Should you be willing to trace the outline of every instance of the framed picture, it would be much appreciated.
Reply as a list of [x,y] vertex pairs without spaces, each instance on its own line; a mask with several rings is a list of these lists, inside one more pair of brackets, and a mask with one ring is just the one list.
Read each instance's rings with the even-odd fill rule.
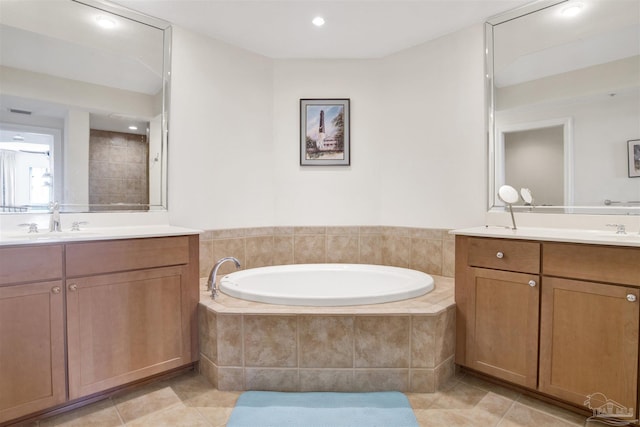
[[640,177],[640,138],[635,140],[628,140],[628,173],[629,177]]
[[346,166],[350,165],[350,99],[300,99],[300,165],[321,166],[334,166],[339,165]]

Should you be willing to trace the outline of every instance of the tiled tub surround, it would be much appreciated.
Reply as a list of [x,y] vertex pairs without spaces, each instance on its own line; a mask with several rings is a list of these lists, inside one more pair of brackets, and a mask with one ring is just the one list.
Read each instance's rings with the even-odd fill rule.
[[[205,231],[200,236],[200,277],[207,277],[216,260],[228,256],[234,256],[240,260],[243,268],[250,268],[277,265],[315,263],[356,263],[386,265],[409,268],[430,274],[450,277],[454,277],[455,239],[448,234],[448,230],[400,227],[376,226],[349,226],[345,227],[272,227],[214,230]],[[232,264],[225,264],[220,268],[219,273],[226,274],[236,269]]]
[[[417,392],[432,392],[438,390],[454,374],[455,312],[453,279],[435,275],[436,288],[427,295],[409,300],[380,304],[345,307],[314,307],[271,305],[241,300],[222,294],[214,301],[206,291],[202,292],[199,306],[200,360],[200,371],[220,390],[337,391],[360,391],[393,390]],[[201,283],[203,289],[207,281],[203,279]]]

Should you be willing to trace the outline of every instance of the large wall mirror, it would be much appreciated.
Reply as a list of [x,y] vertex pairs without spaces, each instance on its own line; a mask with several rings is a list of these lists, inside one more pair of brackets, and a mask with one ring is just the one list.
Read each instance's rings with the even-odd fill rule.
[[0,180],[0,213],[46,211],[50,203],[56,200],[64,212],[153,210],[166,209],[167,169],[167,115],[169,102],[170,26],[166,22],[138,14],[111,3],[93,0],[0,1]]
[[566,1],[541,1],[489,20],[486,26],[489,151],[489,209],[500,209],[501,204],[496,195],[500,185],[508,184],[518,189],[529,189],[533,199],[532,203],[519,202],[523,211],[608,214],[640,214],[640,0],[570,0]]

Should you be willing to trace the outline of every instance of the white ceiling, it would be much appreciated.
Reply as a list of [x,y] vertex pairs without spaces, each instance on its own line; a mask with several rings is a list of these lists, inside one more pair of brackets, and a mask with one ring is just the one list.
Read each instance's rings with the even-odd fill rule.
[[[530,3],[531,0],[390,0],[383,1],[369,0],[318,1],[306,0],[272,1],[267,0],[115,0],[115,3],[170,22],[176,25],[271,58],[380,58],[484,21],[491,16]],[[323,16],[327,23],[320,29],[312,25],[311,20],[318,15]]]

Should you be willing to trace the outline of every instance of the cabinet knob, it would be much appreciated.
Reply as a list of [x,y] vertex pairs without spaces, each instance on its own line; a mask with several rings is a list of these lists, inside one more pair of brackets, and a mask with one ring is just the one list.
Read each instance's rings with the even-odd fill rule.
[[626,297],[626,299],[630,302],[635,302],[637,299],[636,295],[632,294],[628,294]]
[[56,286],[52,288],[51,291],[54,294],[59,294],[61,292],[61,288],[58,286]]
[[500,252],[497,252],[496,256],[497,258],[502,259],[504,257],[504,253],[499,251]]
[[69,285],[69,290],[71,291],[75,291],[77,290],[77,286],[76,284],[73,284]]
[[530,280],[528,283],[529,286],[531,287],[535,287],[537,283],[536,282],[535,280]]

